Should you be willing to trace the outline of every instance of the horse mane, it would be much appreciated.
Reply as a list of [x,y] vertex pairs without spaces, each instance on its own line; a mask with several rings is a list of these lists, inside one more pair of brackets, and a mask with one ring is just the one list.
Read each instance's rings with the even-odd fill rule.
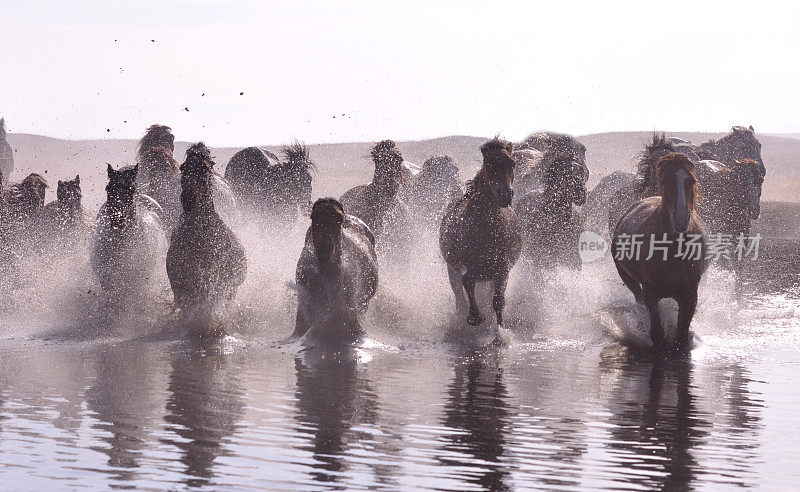
[[201,141],[189,147],[186,152],[186,159],[184,163],[180,168],[182,172],[193,172],[191,171],[211,172],[214,166],[214,162],[211,156],[209,148]]
[[395,157],[402,161],[403,159],[402,154],[396,146],[396,144],[393,140],[387,139],[376,143],[376,144],[371,151],[370,155],[375,162],[391,157]]
[[647,189],[652,187],[656,178],[656,172],[654,172],[658,161],[657,155],[663,152],[670,153],[675,153],[676,149],[673,142],[666,137],[665,133],[660,133],[654,132],[652,136],[652,141],[645,145],[645,149],[638,154],[639,160],[637,167],[637,177],[635,189],[638,196],[643,196]]
[[283,154],[287,163],[294,167],[296,166],[316,170],[316,165],[311,161],[309,151],[306,145],[298,140],[294,140],[291,144],[283,148]]
[[0,139],[5,139],[6,137],[6,127],[5,123],[4,118],[0,118]]
[[153,124],[147,130],[145,134],[137,144],[137,156],[143,158],[146,152],[153,147],[162,147],[169,150],[169,147],[174,148],[174,136],[171,132],[171,128],[165,125]]

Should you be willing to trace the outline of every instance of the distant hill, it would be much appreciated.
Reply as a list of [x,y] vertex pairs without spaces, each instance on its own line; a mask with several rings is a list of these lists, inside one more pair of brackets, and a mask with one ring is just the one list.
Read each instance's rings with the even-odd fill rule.
[[[8,139],[14,150],[16,168],[11,179],[18,181],[31,172],[44,173],[54,189],[58,179],[68,179],[81,174],[87,206],[95,209],[103,199],[107,163],[117,166],[133,163],[136,140],[96,140],[74,141],[28,134],[9,134]],[[372,176],[372,165],[368,157],[372,142],[345,143],[308,145],[318,171],[315,177],[315,196],[337,196],[353,185],[367,182]],[[762,135],[758,136],[763,145],[762,152],[768,173],[764,188],[764,199],[776,201],[797,201],[800,196],[800,180],[798,176],[800,157],[800,139]],[[594,185],[600,178],[616,169],[633,170],[636,161],[635,157],[649,138],[652,132],[615,132],[579,136],[587,148],[587,162],[591,171],[590,186]],[[479,146],[487,138],[466,136],[449,136],[427,140],[398,142],[406,160],[420,164],[432,154],[450,154],[461,169],[461,176],[465,180],[471,177],[480,166]],[[220,174],[232,155],[241,148],[211,147]],[[668,132],[668,134],[698,142],[724,135],[711,133]],[[181,159],[189,143],[180,141],[176,145],[176,156]],[[268,146],[273,152],[280,153],[280,147]]]

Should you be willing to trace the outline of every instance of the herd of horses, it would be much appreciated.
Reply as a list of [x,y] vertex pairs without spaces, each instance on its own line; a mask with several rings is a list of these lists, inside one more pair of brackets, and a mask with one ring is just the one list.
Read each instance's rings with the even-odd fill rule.
[[[375,171],[372,181],[346,191],[340,198],[321,198],[312,203],[313,164],[308,148],[298,141],[284,148],[282,159],[263,148],[247,147],[233,156],[220,176],[208,148],[201,142],[190,146],[181,165],[174,156],[174,136],[169,126],[152,125],[139,142],[134,165],[116,169],[108,165],[107,199],[94,220],[82,206],[80,178],[58,182],[57,199],[45,206],[46,179],[35,173],[8,187],[14,160],[0,119],[0,267],[6,280],[14,276],[14,264],[27,253],[60,247],[69,250],[85,239],[90,243],[90,264],[107,299],[118,299],[146,290],[157,270],[166,268],[176,307],[182,313],[228,305],[247,276],[248,258],[235,230],[240,220],[288,227],[304,216],[312,218],[295,272],[298,300],[294,336],[353,343],[363,336],[362,321],[378,285],[379,261],[405,261],[415,234],[437,234],[458,312],[470,326],[486,322],[476,300],[475,287],[480,281],[493,283],[492,305],[496,321],[495,341],[499,341],[509,273],[520,259],[538,269],[558,267],[581,268],[577,238],[587,228],[611,238],[611,248],[621,280],[650,312],[652,344],[659,349],[666,345],[657,304],[661,298],[674,298],[680,307],[676,348],[688,346],[689,326],[696,306],[698,284],[707,265],[705,254],[710,233],[732,237],[749,233],[750,224],[760,213],[761,186],[766,173],[754,128],[734,127],[725,137],[698,144],[656,133],[641,152],[635,173],[613,172],[587,191],[586,147],[570,135],[540,131],[515,144],[496,137],[481,144],[482,167],[462,188],[458,167],[449,156],[432,156],[421,168],[406,161],[393,140],[379,141],[370,152]],[[669,254],[633,258],[616,255],[620,236],[644,236],[644,251],[656,240],[669,242]],[[677,251],[685,234],[700,237],[701,257],[688,259]]]

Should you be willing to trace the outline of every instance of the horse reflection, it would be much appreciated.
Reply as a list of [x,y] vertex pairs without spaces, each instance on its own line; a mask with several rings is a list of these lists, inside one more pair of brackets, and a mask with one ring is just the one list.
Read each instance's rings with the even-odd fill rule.
[[381,459],[370,465],[379,484],[395,488],[398,486],[394,478],[398,471],[398,466],[391,463],[399,451],[398,441],[402,438],[395,432],[382,428],[378,435],[357,430],[353,427],[376,427],[380,425],[377,397],[367,376],[367,367],[348,351],[341,351],[311,349],[303,351],[295,360],[297,382],[298,434],[309,436],[308,442],[302,446],[313,453],[312,470],[310,474],[314,481],[329,486],[337,482],[348,469],[347,451],[355,442],[361,448],[382,455]]
[[[455,360],[453,379],[448,387],[448,396],[442,424],[448,428],[464,431],[447,433],[444,448],[447,454],[439,459],[442,464],[449,467],[468,467],[471,471],[463,478],[485,490],[508,490],[513,487],[506,482],[509,478],[508,465],[502,460],[507,443],[505,435],[508,430],[510,416],[507,391],[497,354],[469,352]],[[466,454],[471,458],[459,458]]]
[[166,441],[183,450],[182,462],[186,465],[186,484],[190,486],[208,486],[213,475],[214,463],[217,457],[229,454],[224,445],[237,430],[245,408],[239,368],[227,355],[190,351],[177,353],[172,357],[169,387],[170,396],[166,404],[168,429],[176,433],[182,439]]
[[158,426],[161,412],[159,402],[154,401],[157,394],[154,390],[160,364],[152,352],[142,352],[139,348],[114,346],[100,349],[93,357],[94,365],[93,372],[95,376],[85,395],[87,405],[98,421],[93,427],[111,434],[102,439],[107,445],[96,449],[108,456],[108,465],[113,468],[112,479],[131,482],[137,478],[135,469],[139,467],[139,461],[148,447],[151,434]]
[[703,444],[712,429],[711,415],[699,409],[697,397],[693,394],[692,365],[689,358],[666,358],[629,355],[626,351],[621,358],[608,361],[605,370],[622,372],[612,395],[609,410],[615,415],[609,419],[612,424],[611,437],[606,444],[611,454],[624,459],[614,459],[612,463],[626,469],[623,473],[615,474],[613,479],[641,488],[671,490],[686,490],[692,488],[698,473],[699,465],[693,451],[699,445]]

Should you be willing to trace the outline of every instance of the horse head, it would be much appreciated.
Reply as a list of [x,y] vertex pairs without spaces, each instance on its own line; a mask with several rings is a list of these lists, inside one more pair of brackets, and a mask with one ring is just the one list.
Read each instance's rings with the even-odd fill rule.
[[57,199],[60,205],[69,209],[74,210],[80,208],[82,197],[82,191],[80,185],[80,176],[78,175],[72,180],[62,181],[58,180],[57,193]]
[[671,139],[666,138],[664,133],[658,133],[654,132],[652,136],[652,140],[639,155],[639,161],[637,165],[637,171],[636,190],[637,198],[642,198],[655,195],[658,191],[658,181],[656,175],[656,169],[657,163],[660,159],[668,154],[676,152],[675,146]]
[[171,155],[174,151],[174,136],[171,131],[171,128],[167,126],[158,124],[152,124],[147,130],[145,134],[138,143],[137,148],[137,156],[143,158],[145,153],[147,153],[151,148],[160,147],[166,148]]
[[568,154],[572,160],[581,171],[585,183],[589,178],[589,171],[586,162],[586,147],[571,135],[549,131],[541,131],[530,134],[522,143],[522,149],[534,149],[546,154],[548,152],[555,151],[561,154]]
[[345,217],[342,204],[334,198],[321,198],[316,201],[312,207],[311,218],[312,222],[311,231],[315,254],[321,268],[324,269],[332,263],[340,253],[340,240]]
[[711,154],[713,159],[718,160],[731,167],[737,161],[743,159],[751,159],[756,161],[759,167],[762,177],[766,175],[766,171],[761,154],[761,150],[762,146],[756,137],[753,127],[734,126],[728,134],[721,138],[716,140],[712,139],[700,145],[700,149],[706,151]]
[[44,206],[46,189],[49,187],[47,182],[40,174],[33,173],[28,176],[20,183],[11,188],[11,194],[12,198],[26,213],[30,213],[40,209]]
[[545,164],[543,183],[546,189],[554,195],[563,197],[565,203],[574,204],[580,206],[585,203],[587,196],[586,183],[588,179],[587,171],[584,163],[577,159],[570,144],[571,137],[564,136],[555,138],[552,146],[546,151],[543,157]]
[[375,172],[373,182],[389,195],[394,196],[397,192],[403,180],[403,157],[393,140],[385,140],[377,143],[371,152],[372,159],[375,164]]
[[510,206],[513,198],[513,192],[514,170],[516,162],[513,156],[513,145],[509,142],[502,140],[497,137],[483,144],[480,148],[483,156],[483,167],[476,180],[484,186],[488,187],[495,202],[501,208]]
[[695,208],[700,197],[700,192],[695,173],[695,165],[685,154],[674,152],[660,158],[657,163],[657,177],[662,198],[662,210],[667,217],[674,232],[685,232],[689,227],[691,220],[691,215]]
[[122,227],[135,213],[136,178],[138,173],[138,163],[132,167],[126,167],[116,171],[109,163],[107,167],[108,179],[108,183],[106,187],[108,212],[112,226],[117,227]]
[[737,188],[746,197],[749,214],[750,219],[756,220],[760,215],[760,200],[764,178],[761,172],[761,168],[756,160],[752,159],[742,159],[735,162],[735,163],[730,169]]
[[211,157],[209,148],[201,141],[187,148],[185,162],[180,166],[181,178],[181,201],[184,212],[190,212],[202,207],[206,208],[210,206],[213,208],[212,185],[214,163]]

